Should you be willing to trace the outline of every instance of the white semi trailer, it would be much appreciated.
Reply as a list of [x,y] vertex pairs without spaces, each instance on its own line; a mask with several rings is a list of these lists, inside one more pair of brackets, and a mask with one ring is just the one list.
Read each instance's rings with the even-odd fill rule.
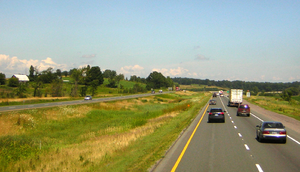
[[242,104],[243,98],[243,90],[241,89],[231,89],[230,92],[229,97],[228,106],[239,106],[239,104]]

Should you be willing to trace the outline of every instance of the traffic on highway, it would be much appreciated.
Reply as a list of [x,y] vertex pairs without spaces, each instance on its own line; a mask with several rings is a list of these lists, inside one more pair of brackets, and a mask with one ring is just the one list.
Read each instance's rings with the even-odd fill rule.
[[[156,172],[165,171],[187,171],[192,172],[207,171],[226,172],[255,171],[262,172],[277,171],[294,172],[300,170],[300,135],[299,130],[296,130],[283,121],[276,121],[283,125],[278,129],[269,130],[271,133],[264,133],[269,136],[273,133],[274,138],[281,138],[268,140],[270,137],[266,137],[257,133],[258,128],[262,125],[264,121],[274,121],[273,117],[265,114],[262,110],[251,107],[250,115],[241,115],[237,113],[238,107],[232,107],[228,106],[228,96],[217,96],[212,98],[217,101],[215,105],[208,102],[206,107],[200,111],[198,115],[193,122],[184,132],[167,152],[165,156],[151,170]],[[212,108],[221,108],[224,112],[225,120],[211,122],[208,111]],[[266,122],[271,126],[272,122]],[[216,116],[218,120],[220,118]]]

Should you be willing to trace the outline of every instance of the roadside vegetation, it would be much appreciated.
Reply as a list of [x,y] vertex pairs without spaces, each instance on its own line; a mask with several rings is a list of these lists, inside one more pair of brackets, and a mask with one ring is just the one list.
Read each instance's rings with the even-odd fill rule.
[[180,134],[191,122],[198,113],[200,109],[204,107],[212,94],[206,93],[185,92],[182,91],[171,94],[158,94],[148,97],[131,99],[111,102],[105,102],[81,105],[63,106],[41,109],[34,109],[19,111],[4,112],[0,114],[0,171],[146,171],[158,160],[164,156],[165,152],[177,138]]
[[268,94],[268,96],[257,96],[245,97],[243,98],[250,102],[266,109],[277,113],[281,114],[300,120],[300,96],[291,96],[291,98],[287,100],[284,98],[282,94]]

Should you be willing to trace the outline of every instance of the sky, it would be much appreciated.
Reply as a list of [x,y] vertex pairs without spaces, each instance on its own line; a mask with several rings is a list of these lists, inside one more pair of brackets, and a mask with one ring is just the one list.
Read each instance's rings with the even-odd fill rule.
[[29,69],[31,65],[42,71],[51,67],[55,72],[57,68],[62,71],[89,66],[99,66],[102,71],[110,69],[129,78],[133,75],[144,78],[154,71],[160,72],[166,77],[183,77],[199,79],[222,80],[232,81],[236,80],[262,82],[289,82],[300,81],[300,1],[296,0],[223,0],[187,0],[183,1],[175,0],[54,0],[0,0],[0,72],[5,74],[8,79],[14,74],[29,74]]

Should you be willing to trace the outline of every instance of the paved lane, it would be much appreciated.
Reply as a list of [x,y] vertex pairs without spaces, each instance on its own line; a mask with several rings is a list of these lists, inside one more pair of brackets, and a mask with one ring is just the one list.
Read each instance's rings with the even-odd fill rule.
[[[253,113],[250,117],[244,117],[236,116],[237,107],[226,107],[228,99],[225,97],[217,97],[217,105],[207,106],[208,110],[212,106],[225,108],[227,110],[225,123],[207,123],[207,114],[205,109],[202,110],[191,125],[169,151],[153,171],[232,171],[260,171],[299,171],[300,167],[300,145],[296,142],[290,139],[288,139],[286,144],[276,143],[272,142],[262,143],[258,142],[255,138],[255,126],[259,124],[260,120],[264,120],[265,116],[255,112],[255,109],[251,109]],[[299,138],[299,133],[293,131],[290,133],[292,138]],[[288,132],[289,135],[289,127],[286,125]]]

